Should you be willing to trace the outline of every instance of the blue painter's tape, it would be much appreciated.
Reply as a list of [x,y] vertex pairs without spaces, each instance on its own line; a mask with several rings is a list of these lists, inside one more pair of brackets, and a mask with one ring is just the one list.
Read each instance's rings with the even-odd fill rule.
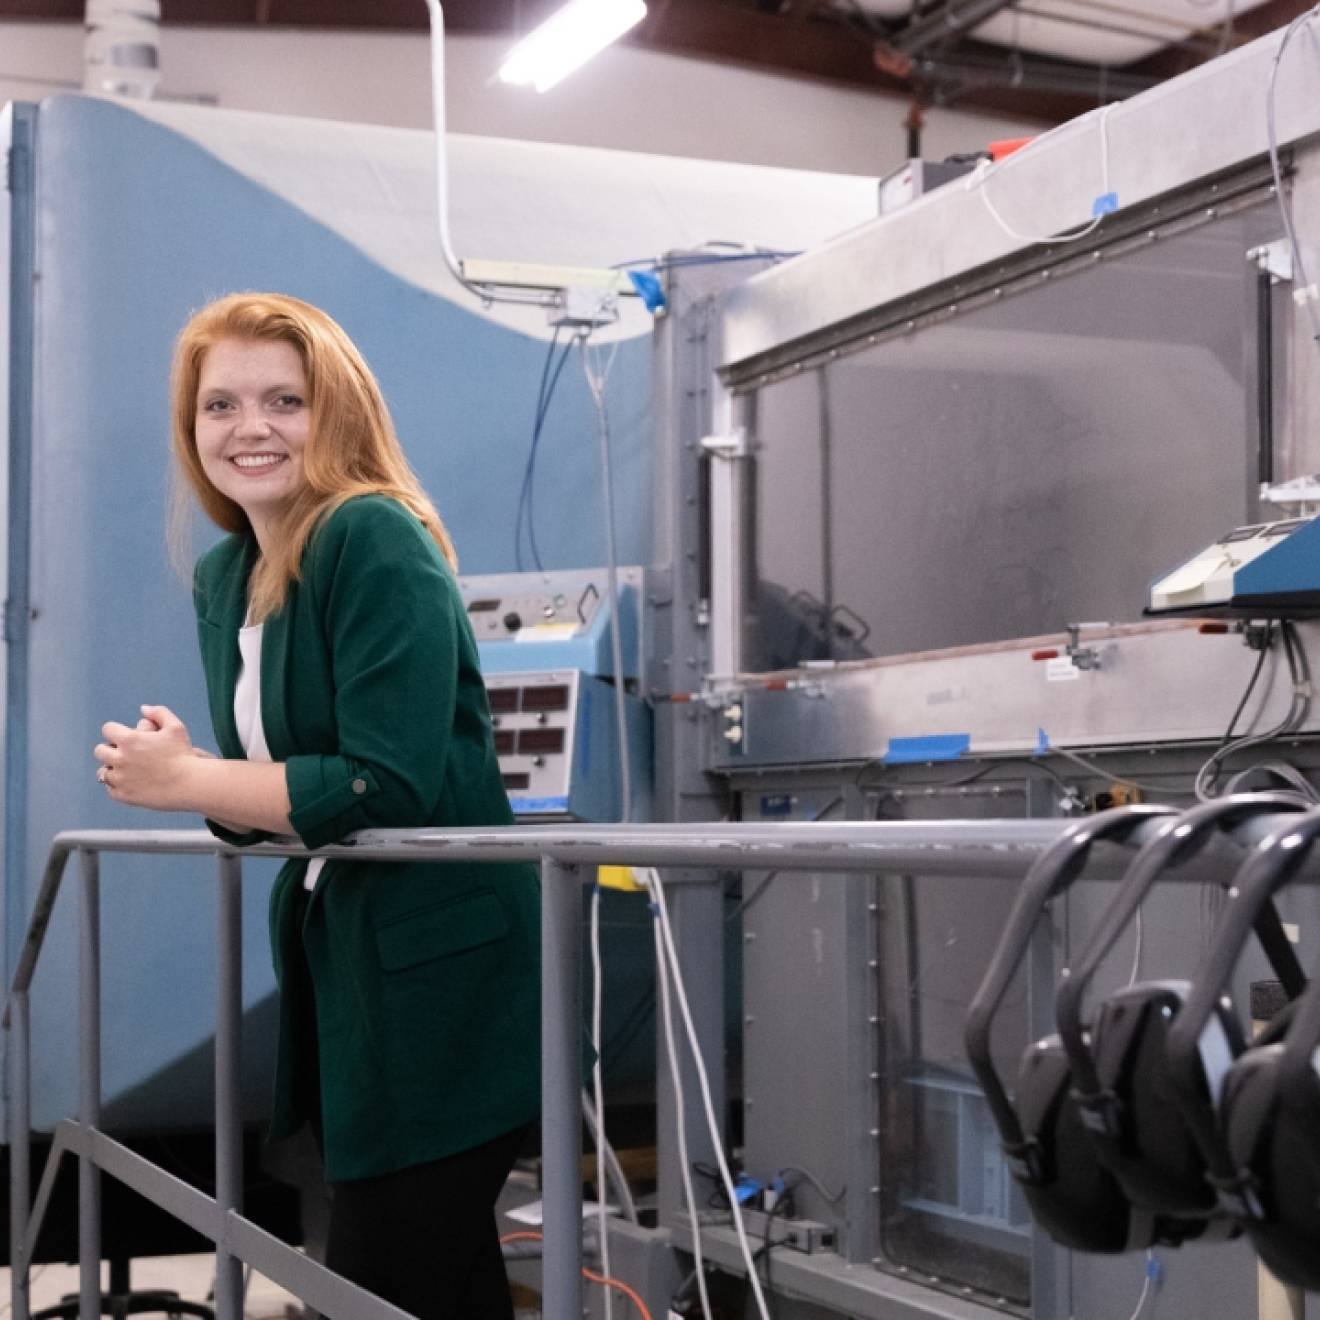
[[1048,736],[1043,728],[1038,728],[1036,746],[1035,750],[1037,754],[1043,754],[1049,751],[1050,747],[1050,742]]
[[542,797],[538,798],[515,796],[510,796],[510,803],[515,813],[538,813],[561,812],[566,811],[568,807],[568,797]]
[[889,764],[898,764],[957,760],[969,750],[971,739],[969,734],[947,734],[890,739],[883,761]]
[[1095,197],[1092,207],[1092,217],[1097,217],[1114,212],[1118,209],[1119,205],[1118,197],[1116,192],[1112,191]]
[[666,306],[666,299],[661,282],[654,274],[642,271],[629,270],[627,274],[630,282],[648,311],[654,313]]

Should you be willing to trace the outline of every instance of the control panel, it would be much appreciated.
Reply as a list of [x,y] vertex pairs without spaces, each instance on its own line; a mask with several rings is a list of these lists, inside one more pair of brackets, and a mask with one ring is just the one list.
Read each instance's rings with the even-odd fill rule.
[[1178,613],[1223,614],[1240,617],[1287,616],[1320,613],[1320,527],[1315,518],[1297,518],[1240,527],[1232,530],[1151,586],[1146,614]]
[[[515,815],[524,819],[572,819],[604,822],[622,819],[617,718],[613,687],[602,679],[574,669],[486,674],[495,744],[505,788]],[[634,789],[633,820],[645,819],[644,803],[649,793],[650,738],[644,707],[634,696],[626,697],[626,740]]]
[[[608,572],[604,568],[515,574],[460,577],[459,585],[480,651],[484,673],[572,668],[605,678],[613,675]],[[642,569],[629,566],[618,571],[620,641],[626,679],[637,679],[641,665],[639,609],[642,589]]]

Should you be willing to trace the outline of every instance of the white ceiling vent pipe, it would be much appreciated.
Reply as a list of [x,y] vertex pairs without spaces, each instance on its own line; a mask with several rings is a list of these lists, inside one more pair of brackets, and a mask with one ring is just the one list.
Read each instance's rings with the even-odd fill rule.
[[85,15],[84,66],[83,90],[87,92],[148,99],[153,96],[160,78],[159,53],[160,0],[87,0]]

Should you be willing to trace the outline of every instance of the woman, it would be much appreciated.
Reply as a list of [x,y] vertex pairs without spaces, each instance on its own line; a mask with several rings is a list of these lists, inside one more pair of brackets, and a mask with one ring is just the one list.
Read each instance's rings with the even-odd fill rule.
[[[218,758],[197,752],[184,725],[164,706],[144,706],[136,728],[109,722],[95,751],[105,789],[118,803],[203,814],[218,837],[239,845],[290,834],[315,849],[363,828],[508,824],[511,817],[499,773],[473,636],[452,573],[455,555],[440,519],[405,460],[375,378],[343,330],[326,314],[296,298],[238,293],[201,309],[179,335],[173,369],[173,449],[182,482],[227,535],[196,564],[194,598]],[[321,1143],[333,1198],[326,1264],[419,1317],[478,1319],[512,1316],[492,1207],[539,1102],[539,892],[534,870],[523,864],[288,862],[271,892],[271,936],[282,1003],[272,1138],[287,1137],[309,1122]]]

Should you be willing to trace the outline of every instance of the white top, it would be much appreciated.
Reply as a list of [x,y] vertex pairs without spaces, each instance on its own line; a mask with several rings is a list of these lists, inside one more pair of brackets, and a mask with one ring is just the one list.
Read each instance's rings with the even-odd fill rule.
[[[260,682],[263,623],[239,628],[239,643],[241,660],[234,698],[234,715],[240,742],[248,759],[254,762],[268,762],[272,760],[266,740],[262,720]],[[313,889],[326,859],[316,858],[309,862],[304,882],[306,890]]]

